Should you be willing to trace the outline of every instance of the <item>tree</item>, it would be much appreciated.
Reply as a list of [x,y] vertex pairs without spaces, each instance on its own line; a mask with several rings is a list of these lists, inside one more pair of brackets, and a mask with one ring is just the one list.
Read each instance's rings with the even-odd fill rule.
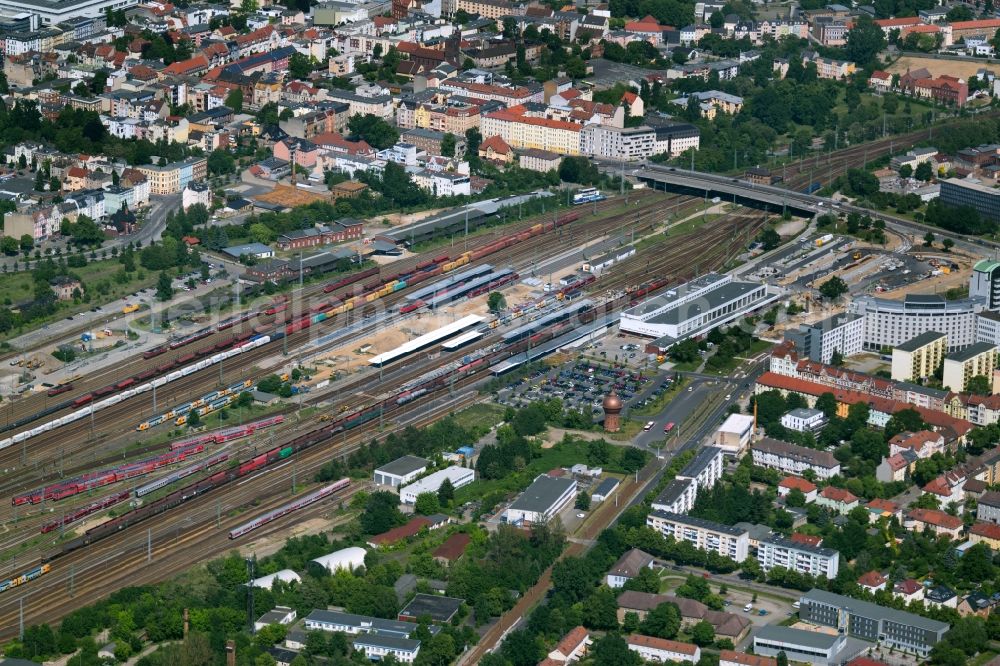
[[41,192],[45,190],[45,181],[43,172],[39,169],[35,174],[34,184],[33,186],[35,191]]
[[187,425],[191,428],[198,428],[201,424],[201,418],[199,413],[197,409],[193,409],[188,413],[187,420]]
[[294,79],[308,79],[313,71],[313,67],[309,57],[297,52],[289,58],[289,75]]
[[348,122],[348,127],[352,135],[365,141],[375,149],[382,150],[389,148],[395,144],[399,137],[398,131],[386,121],[372,114],[352,116]]
[[780,236],[774,228],[767,227],[759,235],[758,240],[762,245],[765,252],[775,249],[781,244],[781,240]]
[[447,132],[442,139],[440,146],[441,155],[445,157],[455,157],[456,142],[456,138],[453,133]]
[[916,179],[928,182],[933,178],[933,170],[929,160],[918,164],[914,172],[914,176]]
[[806,498],[803,492],[797,488],[793,488],[786,494],[785,501],[787,507],[804,507],[806,504]]
[[910,178],[913,173],[913,168],[908,164],[903,164],[899,170],[899,175],[903,178]]
[[172,297],[174,292],[171,277],[164,271],[159,274],[157,285],[157,298],[161,301],[169,301]]
[[630,649],[626,641],[615,632],[604,636],[596,641],[592,647],[591,654],[595,666],[638,666],[644,662],[637,652]]
[[973,13],[968,6],[962,4],[958,4],[951,7],[946,14],[946,21],[950,23],[957,22],[969,21],[974,19]]
[[943,249],[947,252],[951,251],[955,244],[951,238],[944,238],[942,242]]
[[837,367],[841,367],[844,362],[844,358],[842,353],[836,348],[831,355],[830,365]]
[[256,242],[267,245],[275,240],[275,234],[273,230],[263,223],[258,222],[250,225],[249,231],[252,239]]
[[415,510],[417,513],[425,516],[435,514],[440,512],[440,504],[436,493],[432,492],[419,493],[416,499],[415,506]]
[[446,478],[439,487],[437,494],[439,503],[441,507],[449,507],[454,498],[454,487],[450,479]]
[[207,168],[210,173],[217,176],[235,172],[235,160],[232,154],[227,150],[219,148],[212,151],[209,155],[207,161]]
[[926,247],[932,247],[935,240],[935,236],[933,232],[928,231],[923,238],[923,245]]
[[881,434],[866,428],[859,428],[852,434],[850,442],[850,448],[853,453],[864,459],[872,462],[876,464],[884,457],[888,456],[888,446],[885,439]]
[[679,631],[681,623],[681,618],[679,610],[676,604],[669,602],[664,602],[650,612],[640,626],[640,631],[644,634],[667,639],[674,639]]
[[367,498],[364,511],[361,515],[360,522],[362,528],[366,534],[378,534],[386,531],[402,523],[404,518],[398,508],[398,495],[385,491],[375,491]]
[[231,109],[236,113],[242,113],[243,109],[243,103],[244,101],[242,89],[240,87],[236,87],[229,93],[225,99],[225,105]]
[[820,294],[825,298],[829,300],[835,300],[849,291],[847,284],[838,276],[834,276],[821,285],[819,289]]
[[978,375],[969,379],[965,388],[965,391],[972,394],[984,396],[991,395],[992,393],[990,380],[986,377],[982,375]]
[[15,238],[8,236],[4,236],[0,242],[0,249],[6,256],[17,256],[19,249],[19,244]]
[[584,511],[589,510],[591,503],[591,499],[589,494],[585,491],[581,491],[576,497],[575,506],[576,509]]
[[819,396],[815,405],[815,409],[820,410],[830,419],[837,415],[837,401],[835,396],[830,392],[825,392]]
[[725,18],[721,11],[715,10],[717,11],[713,11],[709,18],[709,22],[710,26],[714,29],[718,29],[722,28],[725,22]]
[[496,313],[506,309],[507,306],[505,296],[500,292],[491,292],[488,297],[487,304],[490,312]]
[[779,651],[776,657],[776,666],[788,666],[788,657],[784,651]]
[[867,14],[860,16],[848,34],[847,43],[845,47],[848,57],[862,67],[867,65],[876,59],[877,54],[886,47],[886,40],[884,32]]
[[697,645],[703,647],[709,646],[714,642],[715,638],[714,628],[712,624],[704,620],[702,620],[692,628],[691,634],[693,642]]

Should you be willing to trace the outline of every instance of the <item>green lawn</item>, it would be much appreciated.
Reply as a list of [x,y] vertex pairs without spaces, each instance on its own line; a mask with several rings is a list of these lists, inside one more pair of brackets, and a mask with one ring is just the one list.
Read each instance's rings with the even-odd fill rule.
[[504,408],[496,403],[482,402],[470,406],[454,414],[455,421],[462,427],[468,430],[480,431],[485,432],[498,424],[503,420]]

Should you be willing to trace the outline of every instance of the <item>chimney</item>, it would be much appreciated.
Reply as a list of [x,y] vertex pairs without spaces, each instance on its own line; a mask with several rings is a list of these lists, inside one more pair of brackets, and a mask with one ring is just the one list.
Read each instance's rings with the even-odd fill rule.
[[183,637],[185,640],[188,636],[189,628],[189,618],[188,609],[184,607],[183,612]]
[[236,644],[234,640],[228,640],[226,646],[226,650],[227,666],[236,666]]

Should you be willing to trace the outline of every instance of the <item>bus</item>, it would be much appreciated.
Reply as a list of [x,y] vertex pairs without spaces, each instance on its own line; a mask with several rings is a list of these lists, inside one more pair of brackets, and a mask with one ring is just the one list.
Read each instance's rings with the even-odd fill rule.
[[596,188],[591,187],[580,189],[574,194],[573,201],[574,205],[589,203],[603,200],[607,198]]

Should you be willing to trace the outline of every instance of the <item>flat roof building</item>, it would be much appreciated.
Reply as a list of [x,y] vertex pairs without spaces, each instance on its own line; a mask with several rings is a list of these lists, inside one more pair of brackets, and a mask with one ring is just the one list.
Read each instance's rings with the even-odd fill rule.
[[759,655],[775,657],[780,653],[784,652],[790,662],[813,664],[815,666],[827,666],[841,663],[839,656],[846,646],[846,639],[844,635],[810,631],[775,625],[770,625],[759,628],[754,636],[754,652]]
[[374,482],[378,485],[387,485],[393,487],[398,487],[414,480],[426,471],[429,461],[420,457],[406,455],[378,468],[374,472]]
[[402,621],[417,622],[424,616],[430,617],[433,622],[442,623],[448,623],[455,617],[464,601],[463,599],[429,594],[418,593],[398,614],[398,619]]
[[419,495],[423,493],[436,493],[447,478],[455,489],[468,485],[474,481],[475,474],[473,469],[461,467],[453,465],[438,471],[400,488],[400,500],[407,504],[415,504]]
[[757,557],[764,572],[779,566],[792,571],[813,576],[820,576],[830,579],[835,578],[839,570],[839,552],[833,549],[809,545],[778,537],[771,537],[760,542]]
[[947,351],[947,335],[934,331],[928,330],[894,347],[892,351],[891,378],[896,381],[912,381],[930,377],[935,373],[942,362]]
[[917,615],[817,589],[812,589],[800,598],[799,618],[805,621],[834,628],[850,636],[880,643],[889,648],[910,651],[926,657],[935,644],[941,641],[950,628],[949,624]]
[[961,350],[950,354],[944,358],[942,386],[958,393],[965,392],[969,382],[974,377],[980,376],[986,378],[989,385],[992,386],[993,376],[993,370],[996,366],[997,354],[996,346],[987,342],[977,342]]
[[785,333],[785,338],[794,342],[797,350],[803,355],[814,361],[829,365],[835,351],[846,357],[859,354],[863,351],[864,329],[865,325],[863,317],[849,313],[842,313],[812,324],[802,324],[797,331],[789,331]]
[[679,541],[685,540],[693,544],[698,549],[716,553],[740,563],[747,558],[749,544],[749,535],[747,530],[689,516],[663,511],[654,511],[647,516],[647,525],[665,536],[669,536]]
[[530,486],[513,502],[503,514],[503,521],[513,524],[527,523],[531,524],[546,523],[569,503],[575,495],[577,484],[575,479],[563,477],[553,477],[543,474],[538,476]]
[[723,450],[724,454],[731,456],[739,456],[749,444],[753,433],[754,419],[752,415],[738,414],[730,414],[716,432],[715,437],[715,445]]
[[621,331],[655,338],[654,345],[664,350],[680,341],[733,321],[777,298],[777,294],[769,292],[766,285],[755,283],[734,281],[732,276],[710,273],[697,278],[622,312],[620,320]]
[[969,206],[973,208],[985,219],[996,221],[1000,221],[1000,189],[986,186],[981,181],[974,179],[948,178],[940,181],[940,200],[944,203],[954,207],[963,206]]
[[896,347],[927,331],[931,331],[946,334],[948,343],[948,351],[954,351],[974,343],[976,335],[976,315],[986,308],[987,300],[983,297],[972,297],[955,300],[948,300],[941,296],[930,294],[909,294],[899,300],[887,299],[864,295],[856,298],[849,304],[849,311],[865,317],[864,349],[877,351],[885,347]]

